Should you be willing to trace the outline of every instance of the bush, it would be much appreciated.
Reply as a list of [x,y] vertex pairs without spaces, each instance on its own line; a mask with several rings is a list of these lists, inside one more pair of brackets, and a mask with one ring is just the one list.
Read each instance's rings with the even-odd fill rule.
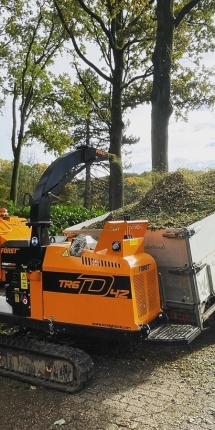
[[69,227],[93,218],[103,214],[107,212],[107,208],[103,207],[99,209],[93,208],[89,210],[84,207],[70,206],[60,205],[56,205],[51,207],[51,218],[53,225],[49,228],[50,234],[55,235],[61,235],[63,230]]
[[[107,212],[107,207],[102,207],[99,209],[93,208],[89,210],[83,207],[72,206],[62,205],[52,205],[50,212],[52,224],[49,229],[50,235],[61,235],[63,230],[69,227],[101,215]],[[29,219],[30,215],[30,207],[15,207],[11,201],[7,206],[8,211],[10,215],[14,215],[28,219]]]

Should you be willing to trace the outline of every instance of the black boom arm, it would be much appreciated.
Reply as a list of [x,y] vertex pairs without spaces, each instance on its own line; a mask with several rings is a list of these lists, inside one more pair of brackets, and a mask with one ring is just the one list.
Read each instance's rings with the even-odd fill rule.
[[55,160],[44,172],[39,181],[34,192],[33,196],[29,196],[30,212],[30,218],[28,225],[32,228],[31,241],[31,245],[36,246],[41,246],[49,244],[48,232],[48,228],[51,222],[50,219],[50,207],[52,202],[60,192],[65,185],[69,182],[88,165],[90,165],[95,162],[110,160],[107,152],[91,147],[85,146],[64,155]]

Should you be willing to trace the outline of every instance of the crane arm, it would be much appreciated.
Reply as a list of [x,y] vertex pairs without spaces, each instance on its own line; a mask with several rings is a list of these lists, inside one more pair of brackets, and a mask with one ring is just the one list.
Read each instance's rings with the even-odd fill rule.
[[64,186],[87,166],[92,164],[95,162],[105,161],[109,160],[109,154],[99,149],[92,147],[85,146],[64,155],[55,160],[45,171],[41,177],[35,189],[33,196],[29,196],[30,212],[30,218],[28,225],[33,228],[31,238],[33,237],[38,239],[38,244],[36,240],[34,245],[45,245],[49,242],[47,229],[50,224],[50,208],[52,202],[60,192]]

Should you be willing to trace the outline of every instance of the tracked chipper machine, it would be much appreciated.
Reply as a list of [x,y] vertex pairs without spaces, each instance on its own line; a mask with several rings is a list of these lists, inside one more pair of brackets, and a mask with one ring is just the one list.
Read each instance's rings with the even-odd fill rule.
[[[192,257],[186,250],[194,233],[189,236],[185,231],[175,236],[185,262],[183,270],[176,268],[159,266],[154,256],[144,249],[144,236],[148,237],[147,220],[132,220],[126,215],[123,220],[106,222],[101,232],[93,237],[90,232],[81,231],[69,240],[69,234],[63,242],[51,241],[48,232],[50,221],[50,205],[63,186],[88,165],[95,162],[108,160],[108,154],[91,147],[84,147],[57,159],[43,174],[29,202],[31,207],[30,218],[27,224],[31,230],[31,237],[15,240],[7,240],[2,244],[1,253],[5,306],[0,313],[0,321],[20,329],[11,334],[0,334],[0,372],[6,376],[11,376],[30,383],[69,392],[76,392],[92,378],[94,367],[92,359],[84,350],[71,346],[71,338],[95,337],[139,342],[143,340],[160,341],[164,340],[189,343],[203,330],[203,318],[200,314],[205,315],[206,303],[210,303],[213,293],[209,268],[205,269],[207,263],[195,265],[191,261]],[[197,275],[203,273],[207,276],[206,294],[203,301],[198,293]],[[170,290],[175,277],[176,283],[184,279],[185,285],[183,292],[179,287],[177,297],[174,289]],[[170,245],[173,234],[168,233],[163,239]],[[182,314],[187,314],[187,320],[179,320]],[[178,313],[179,317],[172,322],[172,316]],[[149,251],[153,250],[148,240],[147,244]],[[207,307],[214,312],[214,305]]]

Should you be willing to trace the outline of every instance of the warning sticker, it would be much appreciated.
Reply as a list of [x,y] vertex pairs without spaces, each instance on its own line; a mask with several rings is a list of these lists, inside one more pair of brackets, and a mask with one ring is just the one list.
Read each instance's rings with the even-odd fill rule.
[[15,302],[18,303],[19,301],[19,294],[15,294]]
[[21,282],[21,289],[28,289],[28,281],[26,275],[26,273],[25,272],[21,272],[20,274]]
[[67,248],[62,254],[63,257],[68,257],[69,256],[69,252]]
[[133,246],[138,244],[138,239],[131,239],[130,241],[130,245]]

